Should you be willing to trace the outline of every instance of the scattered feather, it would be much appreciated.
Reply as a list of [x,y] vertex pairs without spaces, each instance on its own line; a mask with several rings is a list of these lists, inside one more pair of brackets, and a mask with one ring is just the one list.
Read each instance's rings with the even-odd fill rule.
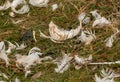
[[4,51],[0,51],[0,58],[4,60],[6,63],[7,68],[9,64],[9,59],[7,55]]
[[5,46],[4,42],[0,42],[0,59],[4,60],[6,62],[6,66],[10,65],[9,64],[9,60],[8,55],[7,55],[5,50]]
[[105,44],[106,42],[105,46],[111,48],[113,45],[113,43],[116,38],[118,33],[120,33],[119,29],[117,28],[113,28],[114,34],[113,34],[105,40]]
[[[24,0],[13,0],[12,4],[11,2],[11,7],[12,11],[18,14],[24,14],[28,12],[29,12],[29,6],[28,6],[26,1]],[[19,9],[17,11],[16,7],[20,5],[24,5]]]
[[16,46],[16,50],[22,50],[26,48],[28,46],[24,43],[23,43],[20,45],[16,42],[15,41]]
[[17,54],[16,57],[17,61],[16,59],[16,65],[18,68],[20,64],[21,65],[23,66],[26,73],[25,72],[25,77],[27,77],[27,75],[31,73],[30,67],[33,66],[37,65],[35,64],[40,64],[43,62],[41,61],[52,59],[50,56],[47,56],[42,58],[38,57],[42,55],[42,54],[40,49],[36,47],[34,47],[29,51],[28,55],[23,55]]
[[111,48],[113,45],[114,39],[116,38],[114,34],[112,35],[105,40],[106,43],[105,46]]
[[83,21],[84,24],[88,24],[90,21],[90,17],[85,17],[85,19]]
[[11,53],[13,49],[18,50],[22,50],[26,48],[28,46],[24,44],[26,43],[22,43],[20,46],[17,42],[14,43],[16,44],[14,44],[9,41],[7,41],[8,43],[8,49],[6,51],[7,54],[10,54]]
[[106,18],[102,17],[100,19],[96,19],[93,23],[92,27],[94,27],[98,25],[98,26],[102,27],[108,25],[110,25],[110,23]]
[[8,45],[8,49],[6,51],[7,54],[9,54],[13,51],[12,50],[16,48],[16,45],[13,44],[9,41],[7,41]]
[[100,19],[101,17],[101,15],[96,12],[99,10],[95,10],[90,12],[91,13],[94,18],[95,16],[95,19]]
[[26,78],[28,75],[29,74],[32,72],[30,70],[26,70],[25,75]]
[[39,60],[40,59],[38,55],[39,54],[31,54],[27,56],[23,55],[25,56],[20,55],[16,55],[17,61],[16,60],[16,65],[18,68],[20,64],[21,65],[24,67],[26,74],[25,72],[25,77],[27,77],[27,76],[31,71],[30,72],[30,67],[37,64],[38,63],[40,63]]
[[78,16],[78,20],[83,22],[84,24],[88,24],[90,21],[90,17],[86,17],[86,13],[82,12],[84,13],[82,13]]
[[49,30],[50,36],[47,36],[41,32],[39,33],[43,35],[39,35],[43,37],[45,36],[45,38],[50,38],[51,40],[52,41],[57,43],[61,43],[60,42],[65,40],[68,39],[72,38],[79,34],[79,33],[82,28],[81,20],[80,23],[80,27],[79,25],[76,29],[72,29],[69,31],[61,29],[59,29],[57,25],[56,25],[51,21],[49,25]]
[[41,62],[40,61],[39,55],[41,55],[41,52],[35,51],[36,48],[37,50],[40,49],[35,47],[33,48],[30,50],[28,55],[27,56],[25,55],[21,55],[17,54],[16,57],[17,61],[16,62],[17,66],[22,65],[23,65],[23,67],[25,68],[25,72],[26,71],[31,68],[29,67],[36,64]]
[[95,74],[95,82],[114,82],[113,78],[111,79],[107,78],[103,78],[97,77],[99,76]]
[[47,7],[49,0],[29,0],[29,3],[34,6],[37,7]]
[[110,25],[112,23],[105,18],[106,17],[101,17],[101,15],[97,13],[97,10],[96,10],[89,12],[93,14],[91,15],[95,17],[95,21],[93,23],[92,27],[98,26],[102,27],[108,25]]
[[78,55],[74,55],[76,56],[74,57],[76,65],[75,64],[75,69],[77,69],[77,70],[81,68],[81,66],[89,64],[92,60],[92,55],[91,55],[87,58],[78,57]]
[[58,7],[58,5],[56,4],[54,4],[50,7],[52,7],[52,11],[55,11]]
[[107,70],[103,69],[101,71],[101,75],[102,77],[113,78],[120,77],[120,74],[118,74],[114,73],[114,71],[110,69],[105,69]]
[[55,68],[55,72],[60,73],[62,73],[67,70],[70,66],[70,61],[74,58],[69,55],[71,54],[65,54],[64,52],[62,59],[58,59],[54,60],[54,64],[57,64],[57,68]]
[[[97,74],[95,74],[95,80],[96,82],[116,82],[114,81],[114,78],[120,77],[120,75],[119,74],[115,74],[113,70],[109,70],[107,69],[105,70],[103,69],[103,70],[102,69],[100,75],[101,75],[101,77],[98,77],[98,75]],[[102,77],[102,78],[101,78]]]
[[35,54],[40,55],[40,56],[44,53],[41,53],[41,49],[36,47],[34,47],[29,51],[28,55]]
[[92,55],[91,55],[87,58],[78,57],[78,55],[75,55],[75,61],[76,63],[81,65],[89,63],[91,60],[92,62]]
[[83,43],[85,43],[85,45],[89,45],[90,43],[96,39],[95,32],[96,31],[93,32],[90,30],[83,31],[82,29],[81,34],[78,38],[78,40],[79,40]]
[[82,12],[84,13],[82,13],[78,16],[78,20],[81,21],[83,21],[84,17],[85,19],[86,13]]
[[51,39],[59,41],[65,40],[71,38],[72,38],[77,35],[78,35],[78,34],[80,31],[82,27],[81,24],[78,28],[74,29],[71,29],[73,30],[67,31],[62,29],[58,29],[58,26],[56,25],[52,22],[50,22],[49,26],[49,30],[51,38]]
[[9,8],[10,8],[11,4],[9,0],[6,0],[4,4],[2,5],[4,6],[0,6],[0,10],[5,10]]
[[0,44],[0,51],[5,51],[5,45],[4,41],[1,41]]

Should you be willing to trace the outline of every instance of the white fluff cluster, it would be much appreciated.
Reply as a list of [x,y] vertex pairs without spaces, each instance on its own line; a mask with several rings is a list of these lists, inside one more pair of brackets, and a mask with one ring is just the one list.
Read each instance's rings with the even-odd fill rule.
[[90,12],[95,18],[95,22],[94,20],[92,27],[98,26],[101,27],[108,25],[110,25],[112,23],[105,18],[106,17],[101,17],[101,15],[97,13],[97,10],[95,10]]
[[[99,77],[97,74],[95,74],[95,80],[96,82],[116,82],[114,81],[114,78],[116,78],[116,77],[120,77],[120,75],[119,74],[115,74],[113,70],[108,70],[107,68],[106,70],[103,69],[103,70],[102,69],[100,75],[101,75],[101,77]],[[101,77],[103,77],[101,78]]]
[[22,50],[26,48],[28,46],[24,43],[20,44],[20,45],[16,42],[14,43],[16,44],[14,44],[9,41],[7,41],[8,45],[8,49],[6,51],[9,55],[11,53],[13,49],[20,50]]
[[113,43],[116,38],[118,33],[120,33],[120,32],[116,27],[115,29],[115,33],[113,34],[105,40],[105,46],[111,48],[113,45]]
[[78,20],[83,22],[84,24],[88,24],[90,21],[90,17],[87,17],[85,12],[81,13],[78,17]]
[[71,56],[74,55],[72,53],[66,54],[64,53],[62,58],[58,58],[53,61],[55,65],[56,64],[57,64],[57,68],[55,68],[55,72],[59,73],[63,73],[64,71],[65,73],[66,69],[67,71],[71,64],[74,64],[75,65],[75,69],[77,69],[77,70],[81,68],[79,67],[83,67],[81,66],[88,64],[92,61],[92,56],[91,54],[88,58],[78,57],[79,56],[75,54],[75,56]]
[[[29,6],[28,6],[26,1],[24,0],[13,0],[12,4],[11,2],[11,7],[12,11],[18,14],[23,14],[29,12]],[[16,10],[16,7],[20,5],[24,5],[18,10]]]
[[[98,28],[101,27],[108,25],[110,25],[112,23],[109,21],[104,17],[102,17],[98,12],[97,14],[97,10],[95,10],[90,12],[95,19],[95,20],[92,25],[92,27],[97,27],[98,25]],[[85,12],[81,13],[78,17],[78,19],[82,21],[84,24],[88,24],[90,21],[90,17],[86,16],[86,13]]]
[[78,38],[78,40],[79,40],[83,43],[85,43],[85,45],[89,45],[90,43],[96,39],[95,30],[93,33],[91,30],[87,30],[83,31],[82,29],[81,34]]
[[6,66],[10,65],[9,64],[10,58],[9,60],[8,56],[12,51],[13,49],[17,50],[21,50],[25,48],[26,48],[26,46],[23,42],[21,45],[18,45],[17,41],[16,43],[15,41],[16,45],[12,44],[11,42],[7,41],[8,45],[8,49],[6,50],[5,44],[3,40],[1,43],[0,41],[0,58],[2,59],[6,62]]
[[[12,11],[13,11],[12,13],[10,13],[10,16],[12,16],[15,17],[13,16],[14,13],[17,13],[17,14],[25,14],[25,13],[28,13],[30,9],[29,6],[26,0],[14,0],[11,2],[9,0],[6,0],[6,2],[2,6],[0,6],[0,10],[7,10],[8,8],[10,8],[10,6]],[[46,7],[49,1],[49,0],[29,0],[29,2],[32,5],[37,7]],[[18,6],[23,6],[20,9],[17,10],[17,8]],[[14,12],[14,13],[13,12]]]
[[0,5],[0,10],[6,10],[6,9],[10,8],[11,4],[9,0],[5,0],[7,1],[1,6]]
[[49,1],[50,0],[29,0],[29,3],[34,6],[39,7],[46,7]]
[[60,59],[58,59],[54,60],[54,64],[57,64],[57,68],[55,68],[55,71],[58,73],[62,73],[68,69],[70,65],[70,61],[71,61],[73,57],[70,56],[70,54],[63,54],[63,57]]
[[9,64],[9,59],[5,49],[5,45],[4,42],[0,42],[0,59],[4,60],[6,62],[6,66],[10,65]]
[[92,56],[91,54],[88,58],[78,57],[78,55],[75,55],[74,60],[75,58],[75,69],[79,70],[77,69],[79,69],[84,65],[89,64],[92,60]]
[[58,7],[58,5],[56,4],[54,4],[50,7],[52,7],[52,11],[55,11]]
[[30,67],[35,65],[38,64],[42,63],[43,60],[46,60],[53,59],[49,56],[47,56],[43,58],[38,57],[40,56],[44,53],[41,53],[41,50],[39,48],[35,47],[34,47],[29,51],[28,55],[23,55],[17,54],[15,55],[17,60],[16,61],[16,65],[18,68],[20,64],[21,65],[24,67],[26,74],[25,72],[25,76],[26,78],[28,74],[31,73],[30,68]]

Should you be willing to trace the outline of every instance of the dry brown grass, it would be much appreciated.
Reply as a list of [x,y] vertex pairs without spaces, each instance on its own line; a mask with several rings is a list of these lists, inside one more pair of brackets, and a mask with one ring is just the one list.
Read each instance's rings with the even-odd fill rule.
[[[5,40],[21,42],[20,39],[25,31],[31,29],[37,31],[37,35],[38,43],[30,42],[29,41],[28,48],[19,53],[26,54],[27,54],[28,50],[34,46],[41,48],[41,49],[46,55],[50,55],[54,58],[58,57],[61,55],[61,51],[68,53],[72,52],[70,51],[75,51],[79,53],[79,55],[84,56],[86,56],[90,54],[93,54],[93,61],[96,62],[115,61],[120,59],[120,35],[118,35],[118,37],[116,41],[115,42],[113,47],[109,49],[104,47],[104,40],[113,33],[111,26],[108,26],[101,29],[95,29],[97,38],[97,40],[90,45],[89,46],[85,46],[79,42],[74,38],[66,41],[62,44],[56,44],[47,39],[40,38],[39,35],[39,31],[37,30],[41,29],[44,33],[48,34],[48,25],[52,19],[59,27],[66,29],[76,28],[79,24],[77,17],[81,12],[85,12],[89,13],[91,11],[96,9],[99,10],[100,14],[105,17],[110,19],[113,20],[114,27],[116,27],[120,29],[120,0],[51,0],[47,8],[39,8],[31,6],[30,7],[30,11],[28,14],[20,15],[16,15],[16,17],[15,18],[11,18],[8,14],[10,10],[4,11],[0,11],[0,14],[2,13],[6,14],[4,16],[0,15],[0,20],[0,41]],[[95,66],[90,66],[84,67],[79,70],[75,70],[73,66],[71,66],[69,70],[62,74],[59,74],[55,73],[54,69],[55,65],[51,64],[49,64],[37,65],[36,67],[32,67],[33,74],[29,75],[28,78],[24,78],[24,71],[20,69],[17,69],[14,65],[15,61],[11,62],[11,66],[7,68],[3,67],[4,63],[0,62],[1,67],[0,65],[1,72],[5,72],[8,76],[9,75],[11,80],[13,81],[16,76],[20,78],[23,82],[32,82],[31,77],[34,73],[41,71],[42,73],[41,77],[35,80],[34,82],[89,82],[94,82],[93,77],[94,79],[94,74],[98,72],[98,70],[102,69],[103,68],[111,68],[115,70],[116,72],[120,73],[120,65],[114,65],[108,66],[110,65],[104,65],[96,66],[96,68],[93,72],[92,68]],[[25,19],[25,21],[20,23],[21,24],[13,25],[10,19]],[[52,12],[50,6],[55,3],[57,3],[61,6],[54,12]],[[93,29],[91,26],[93,21],[91,21],[91,23],[87,25],[83,25],[84,28]],[[9,57],[14,58],[12,54]],[[118,77],[118,82],[120,81]]]

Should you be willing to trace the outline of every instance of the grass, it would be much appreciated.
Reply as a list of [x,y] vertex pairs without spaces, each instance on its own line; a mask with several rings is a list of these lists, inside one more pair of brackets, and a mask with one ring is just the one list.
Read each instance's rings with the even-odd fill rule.
[[[76,52],[78,52],[80,56],[86,56],[90,54],[93,54],[93,60],[94,62],[105,61],[115,61],[120,59],[120,38],[119,35],[117,39],[115,42],[113,47],[109,49],[104,47],[104,40],[113,33],[111,29],[111,27],[106,27],[99,29],[95,29],[97,38],[97,40],[90,45],[89,46],[85,46],[79,42],[75,38],[65,41],[65,43],[59,44],[54,43],[48,39],[40,38],[39,35],[39,31],[37,30],[41,29],[41,31],[47,34],[48,34],[48,25],[52,19],[55,23],[56,24],[62,28],[67,29],[76,28],[79,24],[79,22],[77,18],[78,14],[82,12],[86,12],[88,13],[93,10],[98,9],[101,15],[106,17],[107,18],[114,19],[114,23],[115,21],[117,22],[113,25],[116,27],[120,29],[120,4],[120,0],[52,0],[51,2],[50,0],[48,7],[44,8],[40,8],[34,7],[30,5],[30,11],[28,14],[20,15],[16,14],[15,18],[10,17],[9,15],[10,9],[4,11],[0,11],[0,41],[7,40],[12,42],[15,41],[19,43],[21,43],[21,39],[23,34],[28,30],[35,30],[37,34],[37,42],[27,42],[28,47],[20,53],[26,55],[31,48],[35,46],[39,47],[42,51],[42,52],[47,53],[44,55],[50,55],[54,58],[62,56],[61,55],[61,51],[64,51],[65,53],[69,53],[74,50],[74,47],[77,46]],[[90,66],[84,67],[79,70],[75,70],[73,66],[70,67],[67,71],[62,74],[55,73],[54,69],[56,66],[52,64],[46,64],[38,65],[34,67],[31,68],[33,74],[30,74],[26,79],[24,76],[24,71],[21,69],[17,69],[15,66],[15,61],[11,62],[11,66],[7,68],[1,65],[5,65],[2,60],[1,62],[0,71],[5,73],[5,74],[9,76],[10,80],[14,81],[15,77],[18,77],[21,81],[22,82],[89,82],[94,82],[94,74],[99,72],[102,68],[108,68],[106,67],[113,69],[117,72],[120,73],[120,65],[102,65],[96,66],[96,68],[93,72],[92,68],[94,68],[94,66]],[[40,71],[42,72],[42,76],[39,78],[34,80],[31,80],[31,76]],[[17,19],[15,20],[21,19],[25,19],[25,21],[21,23],[14,25],[11,21],[11,19]],[[60,6],[57,10],[53,12],[51,9],[51,5],[55,3],[58,3]],[[92,21],[91,23],[87,25],[83,25],[84,28],[93,29],[91,26],[92,26]],[[14,60],[14,55],[12,53],[10,56],[12,59],[10,60]],[[120,81],[120,78],[119,78],[115,80],[119,81],[118,82]],[[90,18],[93,19],[95,18]],[[72,47],[69,46],[71,45]]]

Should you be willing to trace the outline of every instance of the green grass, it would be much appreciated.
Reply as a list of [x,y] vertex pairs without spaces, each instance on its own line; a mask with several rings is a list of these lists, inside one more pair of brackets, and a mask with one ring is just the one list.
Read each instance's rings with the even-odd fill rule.
[[[0,41],[7,40],[11,41],[12,42],[17,41],[15,42],[21,43],[20,39],[25,31],[30,29],[35,30],[37,34],[36,36],[38,41],[36,43],[34,42],[29,42],[27,43],[28,47],[25,50],[18,52],[24,55],[26,55],[31,48],[35,46],[39,47],[45,55],[49,55],[53,57],[53,58],[60,57],[61,55],[61,51],[64,51],[65,53],[69,53],[74,50],[74,51],[78,52],[80,56],[88,56],[89,54],[93,54],[93,60],[94,62],[105,61],[115,61],[120,59],[120,38],[119,35],[117,39],[115,42],[113,47],[109,49],[105,48],[104,45],[104,40],[113,33],[111,28],[110,27],[106,27],[99,29],[94,29],[96,32],[97,40],[90,45],[89,46],[85,46],[79,42],[76,41],[76,38],[70,39],[71,40],[66,40],[65,43],[59,44],[53,43],[51,40],[42,38],[39,37],[39,31],[37,30],[41,29],[41,31],[47,34],[48,34],[48,25],[52,19],[55,23],[56,24],[62,28],[67,29],[76,28],[79,24],[79,22],[77,18],[78,14],[82,12],[86,12],[88,13],[94,9],[98,9],[101,15],[111,19],[115,19],[117,23],[114,26],[120,29],[120,0],[69,0],[51,0],[47,8],[39,8],[31,6],[30,5],[30,10],[29,14],[19,15],[17,15],[17,13],[15,18],[10,17],[9,15],[10,9],[9,9],[5,11],[0,11]],[[24,76],[24,71],[19,69],[15,67],[15,61],[11,62],[11,66],[7,68],[6,68],[4,63],[1,61],[0,71],[5,73],[5,74],[9,76],[10,80],[13,82],[16,77],[18,77],[21,81],[22,82],[94,82],[94,74],[99,72],[102,68],[106,68],[108,67],[115,70],[116,72],[120,73],[120,65],[99,65],[93,72],[92,68],[95,66],[90,66],[84,67],[79,70],[75,70],[73,66],[70,67],[67,71],[62,74],[55,73],[54,69],[57,65],[49,64],[44,64],[35,66],[31,68],[32,72],[26,79]],[[11,22],[11,19],[23,19],[27,20],[19,24],[15,25]],[[42,73],[41,77],[33,81],[31,78],[31,76],[38,72],[41,71]],[[51,5],[53,4],[56,3],[61,4],[61,5],[57,10],[53,12],[51,9]],[[91,26],[92,26],[92,21],[91,23],[87,25],[83,25],[84,28],[93,29]],[[13,58],[12,60],[14,60],[14,54],[11,54],[10,57]],[[118,82],[120,81],[120,78],[119,78],[115,80],[119,81]],[[75,51],[74,49],[75,45],[77,49]],[[2,64],[3,65],[5,66],[3,68]],[[4,15],[1,14],[4,13]],[[95,18],[90,18],[93,19]],[[72,47],[69,46],[71,45]]]

